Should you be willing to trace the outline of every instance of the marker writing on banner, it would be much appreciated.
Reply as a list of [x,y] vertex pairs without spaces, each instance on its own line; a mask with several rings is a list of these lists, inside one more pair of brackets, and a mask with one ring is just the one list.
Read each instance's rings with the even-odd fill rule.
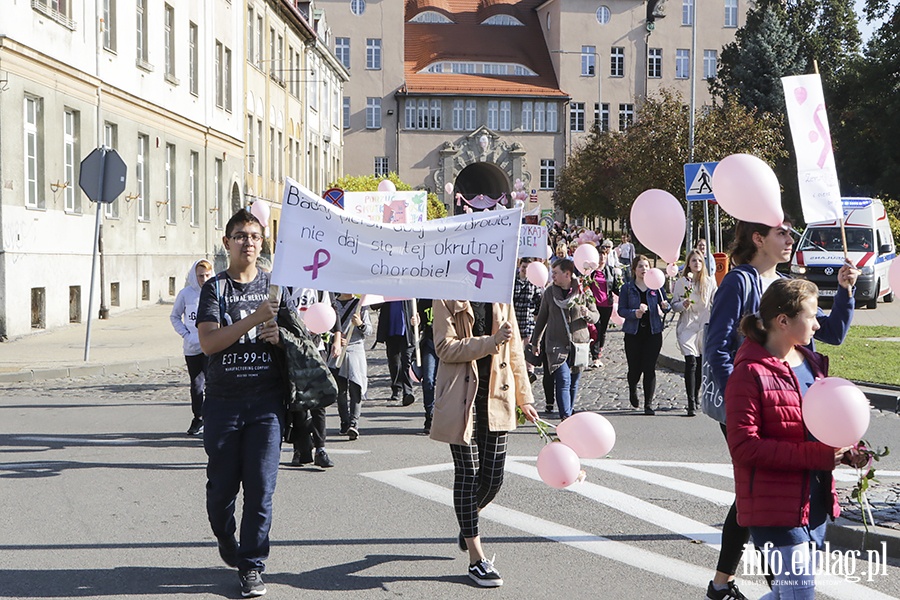
[[[325,249],[317,249],[314,255],[313,264],[302,267],[306,271],[311,271],[312,275],[311,279],[315,280],[318,276],[319,268],[323,267],[329,263],[331,257],[329,252]],[[325,259],[321,262],[319,262],[321,255]]]
[[356,255],[358,251],[359,241],[359,235],[351,236],[349,230],[346,230],[344,234],[339,235],[337,239],[337,243],[341,246],[351,248],[351,254]]

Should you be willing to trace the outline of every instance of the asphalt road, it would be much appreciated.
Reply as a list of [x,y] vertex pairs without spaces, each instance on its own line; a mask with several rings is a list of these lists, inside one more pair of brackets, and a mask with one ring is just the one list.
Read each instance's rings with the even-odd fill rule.
[[[467,560],[455,547],[457,528],[451,506],[452,472],[448,448],[421,435],[421,403],[405,408],[388,402],[382,349],[371,353],[371,398],[364,406],[359,440],[338,439],[336,410],[330,420],[328,449],[337,466],[333,469],[291,468],[287,446],[275,497],[272,549],[265,578],[271,598],[425,598],[435,600],[482,597],[543,598],[702,598],[717,557],[718,529],[730,503],[732,485],[725,446],[718,426],[706,417],[684,418],[680,375],[661,371],[658,398],[661,408],[655,417],[638,416],[626,406],[621,340],[613,333],[608,348],[605,368],[586,374],[580,406],[607,414],[617,431],[617,443],[609,458],[582,462],[589,478],[566,491],[554,490],[537,480],[534,458],[543,444],[532,427],[523,427],[512,434],[506,481],[494,504],[482,512],[482,533],[487,554],[495,556],[506,585],[491,592],[474,588],[465,575]],[[220,563],[204,512],[204,454],[200,440],[183,435],[190,419],[185,373],[178,368],[139,374],[60,380],[5,386],[0,392],[0,495],[4,526],[0,544],[0,598],[238,598],[237,575]],[[850,600],[900,597],[900,561],[891,559],[876,575],[864,556],[853,564],[853,575],[868,574],[855,584],[842,577],[820,578],[820,596]],[[896,438],[898,415],[874,411],[869,436],[874,441]],[[765,592],[760,576],[741,577],[741,586],[751,599]],[[881,467],[900,477],[900,457],[888,457]],[[848,555],[839,550],[833,563],[848,569]]]

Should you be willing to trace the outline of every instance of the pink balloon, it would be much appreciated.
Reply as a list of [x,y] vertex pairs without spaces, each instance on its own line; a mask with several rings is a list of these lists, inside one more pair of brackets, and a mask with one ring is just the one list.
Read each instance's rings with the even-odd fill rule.
[[889,283],[893,293],[896,294],[900,291],[900,259],[895,259],[891,261],[891,265],[889,268],[888,275]]
[[394,183],[388,179],[383,179],[378,185],[377,190],[380,192],[388,192],[392,193],[397,191]]
[[261,200],[257,200],[251,205],[250,210],[251,214],[257,218],[264,227],[268,227],[268,225],[270,214],[270,208],[267,202]]
[[659,290],[665,283],[665,274],[659,268],[652,268],[647,271],[644,276],[644,282],[647,287],[652,290]]
[[850,381],[836,377],[828,377],[817,381],[808,389],[802,400],[802,411],[804,423],[811,434],[824,444],[837,448],[852,446],[862,439],[870,423],[870,409],[868,400],[863,392]]
[[541,262],[531,262],[526,268],[526,278],[534,285],[541,289],[545,287],[549,279],[549,271],[545,264]]
[[547,247],[547,260],[550,260],[553,256],[553,250],[549,244]]
[[676,264],[671,263],[666,266],[666,275],[671,278],[677,277],[678,272],[678,268]]
[[618,303],[616,300],[613,305],[613,310],[610,319],[616,325],[620,326],[624,324],[624,318],[618,314]]
[[445,192],[449,195],[453,193],[454,186],[452,182],[447,182],[444,187]]
[[579,458],[575,452],[568,446],[559,442],[553,442],[544,446],[539,453],[537,459],[537,468],[539,476],[545,484],[558,489],[564,488],[573,484],[577,479],[581,469]]
[[780,185],[774,172],[763,160],[748,154],[734,154],[721,159],[711,177],[711,187],[717,201],[723,210],[736,219],[747,222],[764,224],[773,227],[780,226],[784,220],[784,214],[781,205],[781,194]]
[[599,252],[593,244],[587,243],[583,243],[577,247],[574,253],[573,258],[576,268],[583,274],[596,269],[599,264]]
[[673,195],[663,190],[651,189],[643,192],[635,200],[631,208],[630,217],[633,231],[642,244],[668,262],[674,262],[678,258],[685,233],[685,214],[679,201]]
[[608,454],[614,446],[616,439],[615,431],[608,419],[596,413],[588,411],[576,413],[559,424],[556,430],[561,442],[573,449],[579,458],[599,458]]
[[303,314],[303,319],[305,324],[309,331],[315,334],[321,334],[331,329],[336,321],[337,316],[335,311],[331,305],[326,303],[315,303],[308,308]]

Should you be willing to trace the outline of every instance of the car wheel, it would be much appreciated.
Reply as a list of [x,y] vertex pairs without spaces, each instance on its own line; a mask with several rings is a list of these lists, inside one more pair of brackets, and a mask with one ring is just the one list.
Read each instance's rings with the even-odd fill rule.
[[880,291],[880,280],[878,280],[875,285],[873,298],[867,302],[866,307],[868,309],[877,309],[878,292]]
[[892,303],[894,300],[894,294],[893,289],[892,291],[886,294],[883,299],[885,303]]

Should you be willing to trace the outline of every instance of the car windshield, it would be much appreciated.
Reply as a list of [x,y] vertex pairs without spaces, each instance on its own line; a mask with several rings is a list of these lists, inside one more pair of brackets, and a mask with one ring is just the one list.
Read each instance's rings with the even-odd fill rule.
[[[799,249],[803,251],[816,250],[834,252],[843,252],[843,246],[840,227],[817,227],[808,229],[802,238]],[[848,252],[863,252],[872,251],[873,245],[872,232],[868,229],[862,229],[846,228]]]

